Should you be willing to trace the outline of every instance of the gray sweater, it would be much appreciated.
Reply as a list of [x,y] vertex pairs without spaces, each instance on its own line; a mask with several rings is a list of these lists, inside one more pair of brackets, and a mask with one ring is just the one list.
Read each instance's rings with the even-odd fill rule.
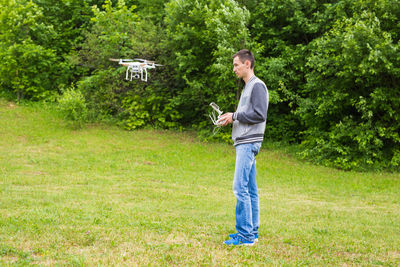
[[242,92],[237,110],[233,115],[233,120],[232,137],[235,146],[239,144],[258,142],[262,142],[263,140],[266,123],[269,100],[269,96],[267,88],[263,81],[262,81],[254,75],[247,83]]

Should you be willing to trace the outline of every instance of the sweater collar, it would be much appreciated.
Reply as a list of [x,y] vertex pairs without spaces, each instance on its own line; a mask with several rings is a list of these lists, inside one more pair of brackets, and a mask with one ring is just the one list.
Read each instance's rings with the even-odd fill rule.
[[254,74],[248,81],[246,84],[247,85],[248,84],[255,79],[256,79],[256,77]]

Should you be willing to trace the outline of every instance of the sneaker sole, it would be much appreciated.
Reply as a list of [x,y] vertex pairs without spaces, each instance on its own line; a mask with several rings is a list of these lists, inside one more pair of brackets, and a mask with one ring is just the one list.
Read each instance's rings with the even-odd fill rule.
[[[254,243],[258,242],[258,238],[256,238],[255,240],[254,238]],[[230,238],[233,238],[231,237],[233,236],[229,235]]]
[[241,243],[236,245],[234,244],[228,244],[224,243],[224,245],[231,246],[254,246],[255,243]]

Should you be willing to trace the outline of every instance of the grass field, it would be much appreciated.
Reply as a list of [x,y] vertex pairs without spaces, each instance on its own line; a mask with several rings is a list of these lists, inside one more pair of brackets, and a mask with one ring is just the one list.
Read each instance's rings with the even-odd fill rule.
[[257,158],[261,209],[260,241],[253,247],[227,247],[222,243],[235,228],[234,208],[235,200],[231,190],[235,156],[234,147],[224,144],[199,142],[193,134],[152,130],[124,131],[115,127],[103,125],[91,125],[81,130],[72,130],[58,117],[55,111],[41,104],[22,106],[0,100],[0,265],[48,265],[89,266],[120,265],[124,266],[201,265],[223,266],[227,265],[346,266],[400,266],[400,174],[346,172],[312,165],[299,161],[276,149],[264,147]]

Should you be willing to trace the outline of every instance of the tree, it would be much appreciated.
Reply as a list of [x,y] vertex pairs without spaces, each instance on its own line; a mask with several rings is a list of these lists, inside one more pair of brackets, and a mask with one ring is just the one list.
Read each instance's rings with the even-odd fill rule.
[[40,99],[54,97],[56,93],[54,86],[57,82],[59,78],[58,72],[63,70],[62,63],[57,61],[55,50],[50,48],[52,42],[56,35],[51,25],[48,25],[43,22],[43,14],[41,9],[31,1],[21,0],[1,0],[2,9],[0,11],[0,62],[0,85],[3,90],[8,91],[17,95],[18,100],[23,98]]
[[[400,122],[400,94],[399,90],[400,72],[399,43],[394,42],[392,35],[398,38],[398,30],[390,29],[383,30],[381,20],[374,11],[363,10],[361,14],[356,14],[351,18],[346,18],[338,21],[333,29],[322,37],[315,40],[312,45],[314,51],[307,64],[311,71],[307,76],[307,86],[308,98],[303,100],[298,111],[307,127],[306,137],[303,143],[304,150],[303,155],[328,165],[346,169],[365,168],[387,168],[398,169],[400,162],[400,138],[399,134]],[[385,16],[395,15],[399,11],[388,6]]]
[[118,117],[124,127],[128,129],[133,129],[150,125],[157,127],[176,127],[175,121],[181,117],[173,106],[174,102],[172,97],[173,91],[168,87],[169,77],[164,73],[168,73],[168,66],[163,67],[160,71],[156,69],[149,72],[150,77],[147,83],[135,80],[131,82],[125,80],[125,68],[110,60],[110,58],[141,58],[160,61],[164,58],[161,47],[164,34],[160,26],[153,24],[150,20],[140,19],[135,11],[136,5],[128,7],[124,0],[119,0],[114,7],[111,1],[106,1],[102,8],[94,7],[91,27],[84,34],[85,40],[79,48],[80,62],[92,70],[90,74],[78,83],[78,89],[82,91],[88,102],[89,108],[97,114],[105,114]]
[[307,98],[307,93],[303,90],[306,82],[305,74],[307,73],[306,62],[311,52],[309,45],[314,39],[319,37],[329,30],[338,16],[342,16],[340,9],[337,5],[338,1],[328,0],[264,0],[260,1],[246,0],[242,2],[251,12],[249,27],[251,35],[261,48],[258,60],[257,74],[266,82],[270,93],[270,106],[266,131],[266,137],[275,140],[281,140],[292,143],[299,143],[302,139],[302,132],[306,129],[302,120],[295,112],[299,106],[298,99]]
[[[175,79],[179,82],[179,91],[175,98],[179,106],[179,110],[183,117],[182,123],[192,125],[201,129],[209,125],[209,119],[206,115],[210,102],[217,102],[224,111],[233,110],[235,105],[237,85],[232,69],[232,54],[243,48],[251,48],[252,44],[249,39],[249,33],[246,25],[249,18],[249,12],[238,5],[236,1],[227,1],[215,0],[207,1],[179,0],[168,3],[166,7],[166,17],[165,22],[167,33],[167,39],[166,50],[170,51],[170,61],[176,69]],[[229,139],[228,133],[224,138]]]

